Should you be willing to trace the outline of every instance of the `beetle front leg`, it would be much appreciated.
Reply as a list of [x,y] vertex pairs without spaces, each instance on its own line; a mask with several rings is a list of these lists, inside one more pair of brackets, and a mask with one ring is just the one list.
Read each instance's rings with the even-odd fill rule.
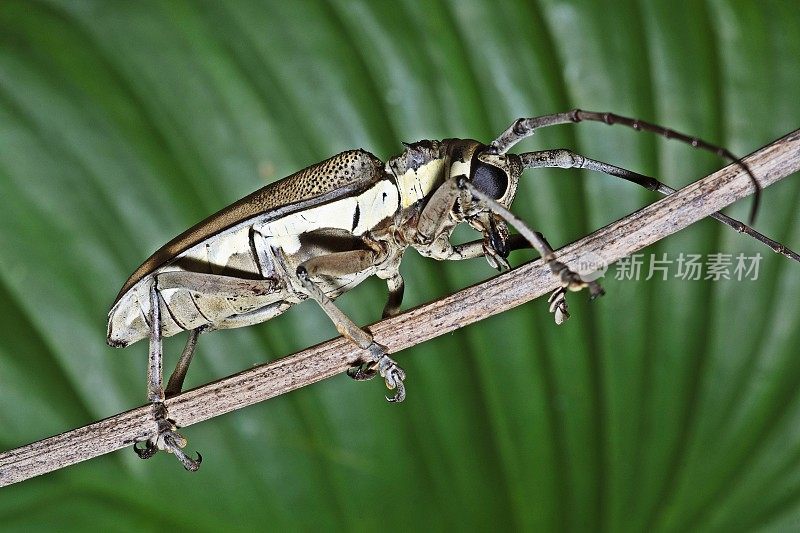
[[482,201],[491,209],[517,228],[523,236],[537,251],[556,277],[560,280],[562,286],[554,291],[550,298],[550,309],[555,315],[556,324],[562,324],[569,316],[567,309],[565,295],[567,290],[576,291],[588,286],[590,293],[590,298],[595,299],[605,293],[599,283],[593,280],[587,282],[577,273],[572,270],[565,264],[557,260],[554,251],[541,233],[533,231],[522,221],[501,204],[478,189],[465,178],[460,178],[457,185],[466,190],[476,198]]
[[296,272],[297,279],[310,297],[316,301],[331,320],[341,334],[369,353],[372,360],[371,364],[348,375],[357,379],[368,379],[374,376],[370,370],[376,367],[378,372],[384,378],[387,388],[396,391],[395,395],[386,399],[390,402],[401,402],[405,399],[404,372],[388,355],[386,347],[374,341],[372,335],[354,323],[346,314],[341,311],[316,283],[310,278],[314,275],[331,275],[347,273],[344,271],[363,270],[358,267],[368,264],[370,251],[341,252],[313,258],[300,265]]
[[188,471],[197,471],[203,458],[199,453],[197,459],[192,459],[181,450],[186,444],[186,439],[176,432],[177,428],[173,421],[169,420],[166,405],[164,404],[165,396],[162,379],[163,354],[162,345],[160,300],[155,280],[150,289],[150,338],[148,368],[148,398],[151,403],[156,424],[156,434],[147,439],[144,448],[140,448],[134,445],[134,450],[140,458],[147,459],[153,456],[160,449],[174,454]]
[[[487,255],[487,251],[485,240],[476,240],[451,247],[450,253],[444,258],[450,260],[459,260],[478,257]],[[554,315],[555,322],[559,325],[565,322],[569,317],[568,307],[566,298],[567,287],[560,287],[551,294],[548,300],[550,304],[549,309]],[[532,244],[520,234],[510,235],[506,243],[507,251],[509,251],[532,248]],[[536,236],[547,248],[551,248],[548,242],[540,232],[533,232]]]

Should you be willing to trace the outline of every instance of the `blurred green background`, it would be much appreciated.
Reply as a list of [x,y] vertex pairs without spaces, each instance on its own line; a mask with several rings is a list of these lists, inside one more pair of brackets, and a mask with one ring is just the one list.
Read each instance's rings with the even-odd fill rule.
[[[362,146],[384,159],[400,151],[400,141],[465,136],[489,141],[517,117],[582,108],[612,111],[666,124],[745,154],[800,126],[800,9],[795,1],[731,1],[345,2],[1,0],[0,22],[0,449],[10,449],[145,403],[146,345],[114,350],[104,345],[106,312],[123,281],[154,249],[193,223],[264,184],[346,149]],[[408,400],[388,406],[380,380],[358,385],[343,376],[183,430],[206,460],[197,474],[189,474],[169,455],[142,462],[128,449],[0,490],[0,530],[117,530],[465,530],[592,531],[793,530],[800,528],[800,267],[712,221],[704,221],[648,249],[647,253],[763,253],[758,281],[604,281],[607,296],[590,306],[582,293],[571,297],[572,320],[556,328],[542,299],[397,355],[408,374]],[[656,199],[656,195],[608,177],[569,171],[527,173],[514,208],[559,247]],[[524,148],[566,147],[683,186],[724,163],[683,145],[617,127],[583,124],[540,131]],[[193,387],[332,337],[337,333],[317,307],[308,303],[265,325],[203,336],[187,385]],[[410,254],[403,262],[409,308],[494,274],[483,260],[443,265]],[[795,248],[800,248],[800,183],[795,176],[766,191],[757,228]],[[364,325],[379,318],[386,286],[373,279],[340,300],[346,311]],[[166,365],[173,365],[184,339],[170,339]],[[730,210],[743,218],[749,203]],[[518,251],[517,264],[533,257]]]

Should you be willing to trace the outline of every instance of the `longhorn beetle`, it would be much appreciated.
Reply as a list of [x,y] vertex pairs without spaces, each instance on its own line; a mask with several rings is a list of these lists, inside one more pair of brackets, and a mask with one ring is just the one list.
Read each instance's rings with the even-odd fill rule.
[[[347,371],[352,378],[363,381],[380,374],[394,394],[388,401],[401,402],[405,398],[404,373],[383,347],[335,306],[333,299],[374,274],[387,282],[389,295],[382,316],[398,314],[405,286],[398,267],[406,247],[414,247],[421,255],[440,260],[459,260],[483,256],[496,269],[510,268],[506,259],[512,249],[534,247],[562,285],[548,300],[557,324],[568,318],[566,291],[588,287],[592,299],[604,293],[597,281],[586,281],[559,261],[543,236],[533,231],[508,211],[524,169],[550,167],[587,169],[615,176],[666,195],[675,191],[658,180],[563,149],[507,154],[509,149],[541,127],[592,120],[648,131],[714,152],[744,167],[757,187],[751,220],[756,212],[759,188],[750,170],[727,150],[654,124],[617,115],[578,110],[518,120],[489,145],[470,139],[425,140],[406,145],[403,152],[384,163],[364,150],[346,151],[260,189],[197,224],[160,248],[131,275],[120,291],[109,313],[107,344],[121,348],[149,337],[148,394],[158,432],[134,449],[141,458],[149,458],[161,449],[175,454],[187,470],[197,470],[203,457],[191,458],[182,451],[186,443],[169,417],[163,400],[180,393],[200,332],[259,324],[282,313],[291,306],[310,298],[319,304],[340,333],[364,350],[368,362]],[[188,330],[188,342],[165,389],[162,384],[162,338]],[[781,254],[799,261],[798,255],[733,218],[715,212],[714,218],[763,242]],[[483,239],[453,246],[450,242],[451,232],[463,222],[482,233]],[[510,235],[506,222],[514,225],[522,235]]]

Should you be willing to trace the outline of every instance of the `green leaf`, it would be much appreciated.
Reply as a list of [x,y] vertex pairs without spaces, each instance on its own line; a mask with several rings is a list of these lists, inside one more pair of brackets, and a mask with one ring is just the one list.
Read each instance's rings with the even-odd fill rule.
[[[115,351],[104,344],[107,307],[130,272],[156,248],[193,223],[260,186],[346,149],[362,147],[385,159],[401,150],[401,141],[463,137],[489,141],[515,119],[582,107],[632,116],[670,126],[746,154],[799,126],[800,10],[785,1],[519,2],[211,1],[4,0],[0,5],[0,302],[0,445],[7,450],[145,403],[146,345]],[[756,281],[616,280],[613,265],[604,281],[607,296],[589,306],[583,294],[571,295],[572,320],[556,328],[542,299],[398,355],[408,375],[408,400],[399,406],[384,403],[382,383],[356,384],[342,376],[183,431],[206,459],[199,473],[187,475],[169,455],[142,462],[125,450],[3,489],[0,512],[3,530],[169,529],[440,530],[791,530],[800,521],[800,312],[800,267],[712,221],[704,221],[645,250],[645,271],[650,257],[676,260],[681,253],[763,254]],[[656,195],[603,175],[552,169],[525,174],[514,208],[559,247],[656,199]],[[725,163],[673,141],[598,123],[543,129],[523,149],[566,148],[683,186]],[[306,303],[265,325],[204,335],[187,384],[191,388],[337,335],[318,308]],[[410,252],[403,263],[409,308],[493,275],[484,261],[440,265]],[[800,182],[791,178],[765,191],[757,229],[795,249],[800,248]],[[375,279],[340,298],[343,309],[362,325],[378,319],[386,288]],[[181,339],[166,343],[168,365],[177,359]],[[745,218],[749,203],[729,210]],[[533,257],[518,251],[515,264]]]

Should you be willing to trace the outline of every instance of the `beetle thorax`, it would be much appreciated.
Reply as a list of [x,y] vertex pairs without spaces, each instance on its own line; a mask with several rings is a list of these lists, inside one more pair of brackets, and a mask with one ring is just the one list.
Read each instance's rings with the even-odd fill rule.
[[470,158],[476,147],[481,145],[477,141],[457,139],[446,139],[442,141],[426,140],[413,143],[404,143],[406,149],[400,154],[389,159],[386,164],[386,171],[396,178],[403,209],[425,203],[432,193],[450,176],[461,173],[468,175]]

